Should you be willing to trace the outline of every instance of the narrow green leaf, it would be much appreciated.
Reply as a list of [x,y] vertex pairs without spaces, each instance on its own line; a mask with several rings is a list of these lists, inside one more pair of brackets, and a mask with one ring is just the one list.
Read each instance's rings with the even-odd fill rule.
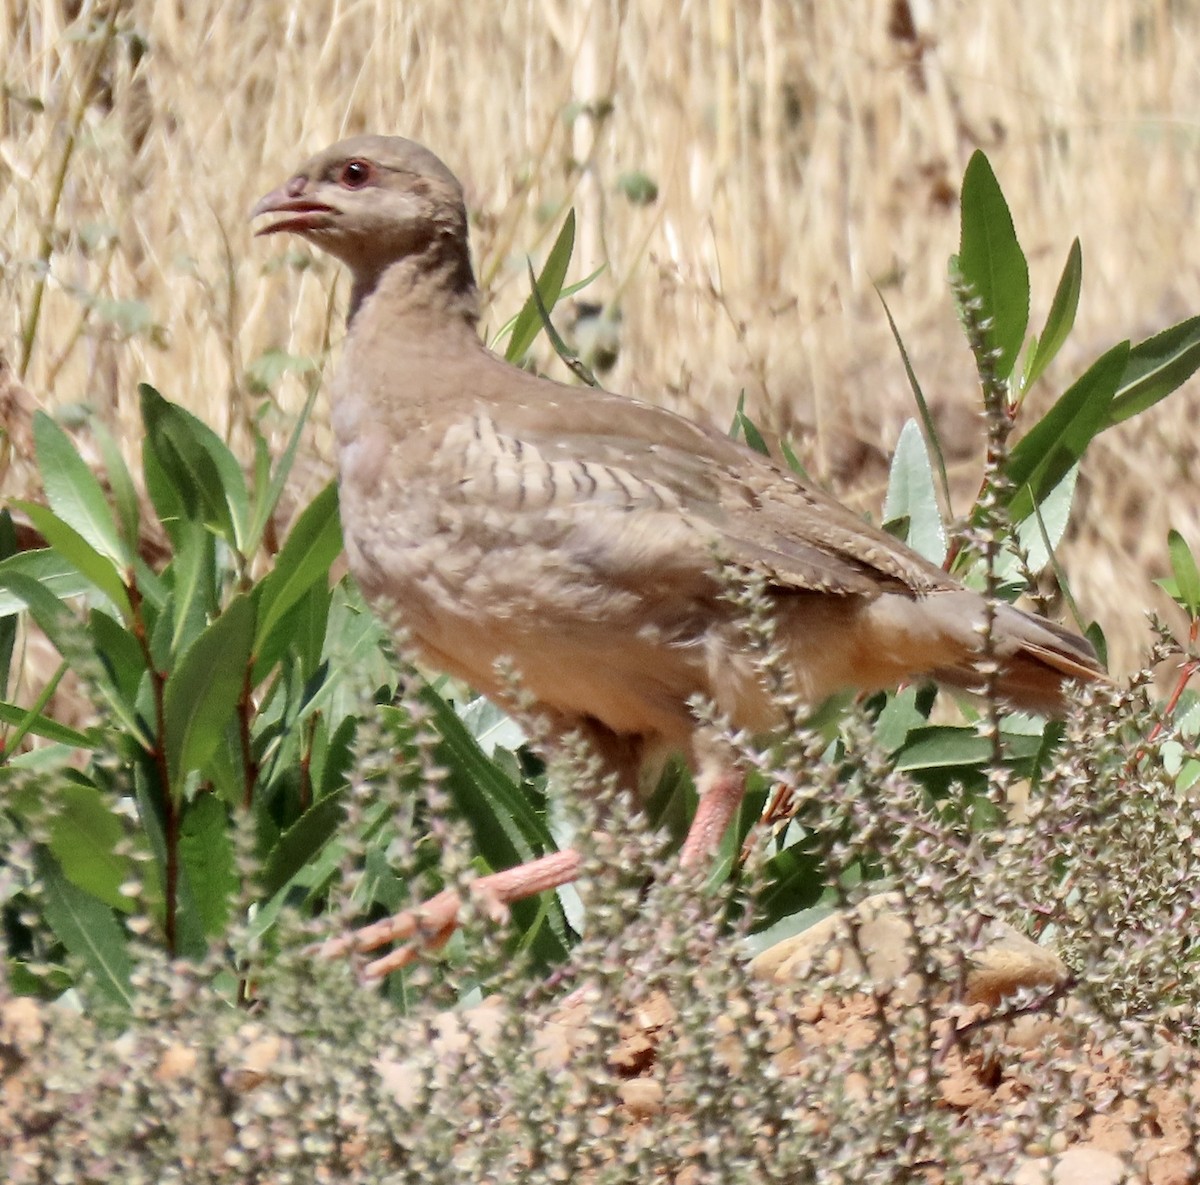
[[0,754],[16,750],[21,744],[25,736],[32,731],[34,723],[41,718],[41,713],[52,697],[62,679],[69,668],[67,662],[62,662],[51,677],[45,684],[23,718],[17,721],[13,732],[6,737],[0,749]]
[[909,419],[903,426],[893,455],[888,487],[883,510],[884,523],[906,518],[909,525],[904,539],[912,548],[938,566],[944,561],[947,547],[945,529],[938,506],[932,468],[916,421]]
[[131,628],[127,628],[103,610],[93,609],[88,614],[87,625],[94,649],[112,682],[115,693],[124,698],[132,712],[141,682],[148,670],[144,652]]
[[343,548],[339,516],[337,484],[331,482],[309,505],[296,521],[276,559],[273,570],[261,581],[258,605],[258,627],[255,639],[255,651],[259,649],[266,638],[293,606],[319,581],[328,581],[330,567]]
[[447,785],[459,809],[471,825],[479,852],[492,868],[504,868],[544,852],[553,851],[556,846],[545,822],[534,809],[525,791],[488,758],[449,704],[430,687],[425,686],[420,698],[431,709],[431,724],[442,739],[438,747],[440,764],[448,771]]
[[804,479],[808,479],[807,471],[787,439],[783,437],[780,441],[781,453],[789,469]]
[[298,447],[321,385],[315,382],[311,386],[306,401],[287,444],[272,475],[264,495],[257,499],[246,542],[246,553],[251,556],[258,550],[267,527],[275,511],[293,466]]
[[159,455],[159,443],[146,432],[142,442],[142,468],[145,487],[151,503],[173,546],[177,544],[177,536],[182,524],[193,521],[196,516],[189,512],[189,506],[176,483],[170,464],[173,459],[169,455],[166,463]]
[[76,619],[68,607],[42,582],[8,566],[12,561],[5,561],[0,567],[0,589],[6,590],[20,608],[27,609],[40,628],[63,657],[69,661],[78,651],[77,641],[69,632]]
[[[98,748],[101,743],[100,738],[73,729],[39,713],[33,709],[6,702],[0,702],[0,722],[20,728],[26,732],[74,748],[89,750]],[[11,735],[7,740],[7,748],[13,749],[19,738]]]
[[344,810],[343,802],[344,790],[338,790],[321,798],[282,834],[268,857],[261,876],[265,896],[271,896],[290,882],[335,835]]
[[166,607],[169,613],[170,631],[168,647],[164,654],[155,648],[156,658],[165,668],[171,666],[178,655],[192,643],[218,609],[220,595],[215,550],[215,537],[200,523],[187,520],[179,524],[175,539],[175,554],[164,576],[168,578],[173,595]]
[[1192,552],[1183,536],[1176,530],[1172,529],[1168,536],[1168,548],[1176,585],[1175,599],[1192,618],[1200,614],[1200,573]]
[[322,664],[333,594],[329,587],[312,584],[269,631],[264,632],[253,648],[252,686],[258,686],[286,655],[297,664],[303,680],[312,677]]
[[207,938],[223,933],[228,921],[232,899],[237,889],[237,881],[234,871],[234,857],[224,804],[212,794],[201,794],[184,806],[180,828],[179,851],[181,863],[189,889],[189,906],[195,909],[197,926]]
[[[0,693],[10,685],[11,665],[17,637],[17,622],[15,614],[0,614]],[[7,560],[17,554],[17,542],[15,529],[10,512],[6,509],[0,509],[0,562]]]
[[34,418],[33,430],[40,474],[49,505],[56,515],[82,537],[94,549],[124,569],[131,562],[132,552],[128,543],[121,537],[99,481],[65,432],[45,413],[39,411]]
[[120,571],[110,556],[98,550],[80,533],[47,507],[21,500],[13,500],[11,505],[23,511],[50,546],[66,559],[128,619],[132,612],[130,603]]
[[1041,502],[1080,459],[1090,442],[1106,424],[1112,400],[1129,355],[1129,342],[1123,342],[1106,352],[1066,391],[1040,421],[1032,427],[1012,449],[1005,468],[1006,475],[1016,491],[1010,503],[1009,512],[1014,522],[1020,522],[1032,512],[1034,502]]
[[144,729],[131,707],[109,679],[102,663],[97,663],[97,655],[81,622],[47,585],[15,568],[10,569],[7,562],[0,564],[0,603],[14,603],[19,607],[25,607],[68,665],[80,672],[86,670],[93,672],[106,699],[133,736],[144,738]]
[[553,309],[559,298],[574,246],[576,225],[575,212],[571,208],[537,280],[531,284],[531,293],[515,320],[505,356],[510,362],[518,362],[525,356],[543,325],[537,302],[538,295],[546,310]]
[[765,456],[769,456],[769,449],[764,438],[757,427],[744,411],[745,391],[740,392],[729,434],[732,439],[736,441],[740,438],[753,450]]
[[117,515],[122,541],[131,553],[137,550],[140,533],[140,499],[120,448],[104,424],[96,419],[91,422],[91,431],[100,450]]
[[[1016,528],[1017,540],[1020,551],[1024,553],[1027,566],[1033,572],[1039,572],[1052,561],[1054,552],[1065,533],[1069,520],[1079,469],[1077,464],[1069,469],[1063,478]],[[1003,582],[1017,576],[1020,567],[1017,550],[1006,545],[998,558],[996,569],[998,578]],[[1027,496],[1032,504],[1033,499],[1030,491]]]
[[573,350],[568,346],[555,327],[533,276],[532,265],[528,264],[532,295],[544,330],[553,348],[558,356],[576,376],[587,386],[598,387],[599,383],[594,374]]
[[1010,211],[987,157],[981,150],[975,150],[964,174],[961,199],[961,236],[957,264],[962,275],[982,302],[984,315],[993,321],[988,334],[992,346],[1000,352],[996,370],[1002,379],[1011,374],[1024,340],[1029,314],[1029,278],[1027,262],[1017,240]]
[[910,388],[917,406],[924,432],[926,446],[932,453],[936,466],[943,507],[949,515],[953,516],[950,486],[944,454],[932,415],[889,307],[880,289],[876,286],[876,291],[882,303],[893,337],[901,356]]
[[7,589],[3,579],[8,575],[15,574],[32,580],[55,597],[64,599],[83,594],[91,590],[93,585],[70,561],[51,547],[20,552],[0,562],[0,616],[8,616],[23,611],[26,602]]
[[[526,789],[506,775],[499,764],[489,760],[448,703],[427,685],[421,692],[421,699],[431,710],[431,724],[442,739],[435,750],[439,765],[447,771],[445,786],[472,829],[476,850],[491,869],[505,868],[556,848],[546,823],[534,808]],[[556,897],[549,911],[539,900],[521,902],[513,911],[513,919],[539,959],[549,962],[566,956],[566,921]]]
[[594,271],[584,278],[570,285],[563,287],[559,295],[559,301],[567,299],[590,286],[606,269],[607,265],[601,264]]
[[1171,327],[1133,347],[1110,407],[1106,427],[1122,422],[1148,409],[1178,388],[1200,368],[1200,315]]
[[45,856],[38,862],[47,922],[67,950],[82,960],[102,990],[113,999],[129,1008],[133,1007],[133,996],[130,987],[132,965],[123,931],[109,907],[70,882],[52,857]]
[[98,788],[90,783],[65,779],[57,786],[55,808],[49,822],[49,846],[64,874],[74,885],[112,908],[128,911],[132,903],[119,891],[130,875],[128,859],[118,854],[127,829]]
[[[606,269],[606,265],[602,264],[585,278],[563,288],[559,294],[559,302],[567,299],[590,286]],[[497,344],[513,331],[520,315],[519,313],[509,318],[496,332],[491,339],[490,348],[495,349]]]
[[1082,261],[1080,241],[1076,237],[1071,247],[1042,332],[1031,353],[1022,384],[1024,389],[1031,387],[1058,353],[1068,337],[1075,321],[1082,284]]
[[223,731],[233,717],[241,693],[254,632],[255,617],[253,604],[249,594],[237,597],[188,649],[168,678],[164,694],[167,757],[172,793],[180,794],[182,776],[188,771],[201,768],[220,740]]
[[[947,725],[931,725],[911,731],[907,745],[896,756],[895,769],[906,771],[987,766],[993,759],[992,741],[970,728]],[[1006,733],[1006,756],[1013,761],[1027,760],[1038,752],[1041,742],[1041,730],[1034,734]]]
[[223,536],[232,547],[242,549],[248,534],[248,497],[244,475],[238,462],[221,439],[198,419],[180,407],[165,400],[153,387],[144,383],[139,385],[142,402],[142,413],[147,432],[146,445],[151,447],[164,475],[174,487],[177,497],[190,517],[199,518]]

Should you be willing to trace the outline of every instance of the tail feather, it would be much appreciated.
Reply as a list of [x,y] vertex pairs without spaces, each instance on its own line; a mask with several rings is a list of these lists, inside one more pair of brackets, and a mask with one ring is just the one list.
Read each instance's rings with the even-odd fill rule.
[[[1054,623],[1004,605],[998,606],[992,627],[994,651],[999,667],[995,688],[1002,699],[1016,708],[1052,715],[1061,715],[1068,706],[1067,687],[1073,683],[1112,682],[1098,661],[1094,650],[1085,639]],[[974,660],[932,672],[936,681],[977,693],[985,691],[987,682]]]

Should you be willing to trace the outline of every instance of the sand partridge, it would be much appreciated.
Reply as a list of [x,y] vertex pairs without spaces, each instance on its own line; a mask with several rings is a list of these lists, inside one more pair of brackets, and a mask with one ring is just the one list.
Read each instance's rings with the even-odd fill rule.
[[[762,575],[799,692],[815,703],[841,689],[878,689],[917,677],[978,691],[985,601],[941,570],[788,470],[709,428],[647,402],[536,377],[492,354],[478,338],[479,295],[472,270],[462,187],[429,150],[403,138],[368,135],[342,141],[308,160],[255,207],[254,216],[274,215],[257,233],[293,232],[342,261],[352,273],[347,336],[333,386],[333,421],[339,452],[341,513],[349,565],[368,599],[393,606],[426,661],[494,698],[505,696],[497,662],[507,659],[555,733],[581,732],[621,781],[634,790],[646,761],[668,749],[684,753],[696,772],[699,806],[680,859],[693,866],[713,852],[741,799],[744,776],[697,720],[689,700],[704,696],[739,727],[765,732],[778,721],[719,566]],[[1062,708],[1067,684],[1102,674],[1088,643],[1050,622],[999,604],[991,633],[1001,695],[1013,705],[1052,712]],[[499,904],[564,883],[577,873],[579,857],[569,850],[476,881],[481,893]],[[338,945],[360,949],[448,932],[461,903],[450,893]],[[377,975],[411,957],[411,945],[372,965]]]

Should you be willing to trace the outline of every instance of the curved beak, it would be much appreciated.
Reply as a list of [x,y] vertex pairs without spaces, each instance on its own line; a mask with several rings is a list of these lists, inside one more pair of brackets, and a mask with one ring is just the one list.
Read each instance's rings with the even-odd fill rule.
[[294,191],[294,181],[265,195],[253,208],[250,215],[252,220],[266,214],[277,214],[286,215],[282,219],[263,226],[255,231],[256,236],[287,232],[303,233],[322,229],[331,225],[336,211],[328,204]]

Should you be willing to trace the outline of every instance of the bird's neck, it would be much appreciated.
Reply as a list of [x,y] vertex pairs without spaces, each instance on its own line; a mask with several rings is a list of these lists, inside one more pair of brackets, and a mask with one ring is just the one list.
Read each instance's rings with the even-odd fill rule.
[[386,304],[389,316],[430,322],[431,326],[461,326],[474,334],[479,317],[479,294],[465,245],[452,239],[439,237],[430,241],[425,248],[380,267],[361,266],[355,269],[347,321],[351,329],[364,303]]

